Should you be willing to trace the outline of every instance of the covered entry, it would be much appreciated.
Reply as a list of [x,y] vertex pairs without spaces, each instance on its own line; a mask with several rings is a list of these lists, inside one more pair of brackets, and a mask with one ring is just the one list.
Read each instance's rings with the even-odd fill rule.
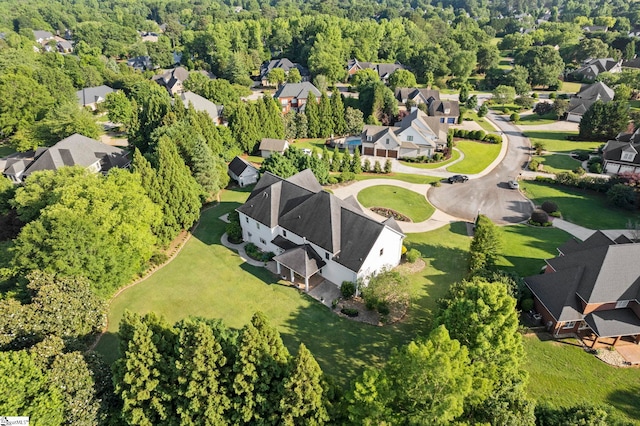
[[298,275],[304,279],[305,291],[309,292],[309,281],[310,277],[319,272],[326,263],[321,258],[309,244],[304,244],[289,249],[272,259],[276,262],[276,271],[279,275],[282,274],[282,266],[289,268],[290,278],[290,282],[295,282],[295,277],[294,273]]

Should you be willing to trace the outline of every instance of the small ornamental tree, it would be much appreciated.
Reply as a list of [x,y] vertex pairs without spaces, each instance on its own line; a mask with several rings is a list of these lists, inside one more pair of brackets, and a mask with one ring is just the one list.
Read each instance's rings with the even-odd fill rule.
[[384,173],[387,174],[391,173],[392,169],[392,164],[390,159],[387,159],[385,162],[384,169]]
[[470,247],[470,271],[473,273],[483,269],[493,269],[497,260],[501,246],[501,241],[498,229],[488,217],[483,215],[479,215],[475,227],[475,232]]

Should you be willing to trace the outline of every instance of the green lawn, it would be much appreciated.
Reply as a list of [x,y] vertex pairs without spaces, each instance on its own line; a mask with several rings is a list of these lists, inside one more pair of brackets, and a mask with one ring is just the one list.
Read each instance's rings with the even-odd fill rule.
[[554,201],[558,206],[565,220],[592,229],[624,229],[628,221],[636,222],[640,221],[640,214],[609,206],[606,200],[606,196],[595,192],[531,181],[521,181],[521,189],[536,205],[540,205],[545,201]]
[[502,105],[498,104],[486,105],[497,114],[505,114],[505,110],[507,109],[511,112],[507,113],[510,114],[514,112],[518,113],[520,111],[521,107],[521,106],[511,103],[513,104],[506,104]]
[[448,172],[472,174],[478,173],[485,169],[491,162],[497,158],[501,148],[501,144],[494,144],[463,140],[456,143],[456,147],[462,151],[465,159],[447,168]]
[[580,91],[582,84],[578,82],[562,82],[562,83],[561,87],[559,91],[571,94],[574,94]]
[[414,163],[405,161],[401,161],[401,163],[407,166],[412,167],[424,169],[434,169],[442,167],[455,161],[460,158],[460,152],[454,149],[451,156],[448,160],[438,162],[430,163]]
[[469,118],[470,118],[481,126],[485,131],[490,132],[494,132],[497,130],[496,129],[487,119],[479,117],[478,116],[476,111],[469,111],[471,110],[464,112],[464,117]]
[[[320,138],[318,139],[306,139],[294,140],[292,146],[297,148],[302,149],[306,148],[311,149],[317,148],[319,151],[321,153],[325,144],[326,139]],[[331,151],[329,152],[333,152],[333,148],[326,147]]]
[[541,341],[536,335],[528,335],[523,338],[527,358],[526,369],[529,373],[528,393],[537,401],[545,401],[553,405],[567,406],[586,402],[591,404],[606,403],[614,407],[617,414],[637,425],[640,418],[640,368],[616,368],[606,364],[577,346],[574,338],[558,341]]
[[379,174],[369,173],[364,173],[356,175],[356,181],[368,180],[373,179],[392,179],[404,181],[409,183],[426,184],[431,184],[442,181],[442,178],[430,176],[409,174],[401,173]]
[[629,103],[630,108],[633,109],[640,109],[640,100],[630,100]]
[[521,276],[536,275],[544,264],[544,260],[558,255],[556,249],[570,239],[571,235],[563,231],[556,228],[544,228],[531,226],[522,224],[501,227],[502,244],[502,256],[498,259],[498,264],[501,268],[515,272]]
[[545,125],[554,123],[558,121],[555,113],[551,112],[541,116],[537,114],[533,114],[522,116],[518,124],[527,125]]
[[250,162],[256,164],[262,164],[262,162],[266,159],[262,157],[258,155],[259,156],[255,156],[251,155],[246,158],[245,159]]
[[545,146],[546,151],[554,152],[569,153],[575,151],[580,151],[591,152],[599,147],[604,142],[592,141],[571,141],[565,138],[569,135],[577,135],[577,132],[538,131],[527,131],[526,136],[531,139],[532,145],[538,142],[542,142]]
[[200,226],[175,259],[143,282],[123,292],[110,306],[108,331],[96,349],[112,362],[119,356],[117,334],[118,324],[125,309],[141,313],[153,311],[164,316],[171,322],[193,315],[211,318],[222,318],[229,327],[241,328],[256,310],[262,310],[279,329],[286,345],[294,352],[301,341],[311,350],[325,372],[334,376],[343,386],[366,366],[378,365],[387,358],[392,348],[405,344],[416,336],[428,333],[437,299],[445,294],[451,282],[462,278],[464,271],[460,266],[466,257],[468,238],[463,234],[464,224],[455,224],[430,233],[413,235],[407,238],[408,243],[422,251],[429,261],[426,268],[410,277],[416,299],[405,322],[385,327],[376,327],[340,318],[322,305],[295,289],[284,285],[264,269],[246,265],[236,254],[220,244],[220,237],[224,231],[224,223],[217,217],[238,207],[247,195],[247,191],[226,191],[222,194],[222,204],[202,214]]
[[570,156],[562,154],[546,154],[548,155],[536,156],[534,158],[544,165],[544,171],[550,173],[557,173],[571,171],[580,166],[581,162],[575,159]]
[[389,208],[402,214],[408,217],[414,222],[421,222],[426,220],[434,213],[435,209],[427,200],[424,194],[419,194],[413,191],[395,186],[385,185],[381,185],[363,189],[357,195],[358,201],[365,207],[382,207]]

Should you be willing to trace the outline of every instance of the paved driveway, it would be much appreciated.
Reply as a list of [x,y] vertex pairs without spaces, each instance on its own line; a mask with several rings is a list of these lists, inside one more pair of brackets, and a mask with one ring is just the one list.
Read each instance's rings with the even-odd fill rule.
[[479,212],[489,217],[496,223],[502,224],[519,223],[528,219],[532,210],[531,203],[517,190],[510,189],[506,182],[511,179],[517,178],[529,160],[530,144],[527,138],[522,136],[522,132],[503,117],[489,114],[489,118],[500,128],[508,139],[508,146],[503,161],[485,175],[476,179],[472,179],[465,183],[449,184],[444,181],[440,187],[432,187],[427,194],[429,200],[434,206],[450,215],[472,221]]

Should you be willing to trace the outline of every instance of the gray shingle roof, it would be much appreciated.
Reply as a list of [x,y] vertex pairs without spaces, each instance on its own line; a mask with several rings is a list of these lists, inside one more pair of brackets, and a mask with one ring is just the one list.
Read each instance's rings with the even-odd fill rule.
[[309,277],[317,272],[326,264],[310,245],[304,244],[290,249],[279,255],[274,257],[274,259],[283,265],[293,270],[300,275],[304,277]]
[[576,293],[584,268],[580,267],[575,267],[553,273],[548,273],[526,277],[525,282],[532,292],[542,303],[557,321],[572,321],[582,319],[581,306],[577,297]]
[[76,133],[62,140],[51,147],[42,151],[30,165],[25,170],[24,175],[26,176],[36,171],[45,170],[56,170],[65,166],[75,166],[88,167],[100,161],[101,171],[106,171],[113,167],[126,167],[130,161],[127,157],[127,153],[122,149],[107,145]]
[[613,100],[615,92],[605,84],[601,82],[597,82],[583,88],[576,95],[578,98],[590,100],[594,101],[599,100],[606,102]]
[[88,87],[80,90],[76,92],[76,96],[80,105],[83,106],[98,102],[101,102],[105,100],[107,94],[114,92],[114,91],[111,87],[104,85],[93,87]]
[[272,228],[278,225],[287,230],[300,236],[335,255],[334,260],[353,271],[359,270],[381,232],[387,225],[375,221],[351,205],[322,190],[319,184],[310,170],[306,170],[285,180],[266,172],[262,177],[245,203],[239,207],[238,211]]
[[288,145],[288,141],[279,139],[267,138],[263,138],[259,146],[259,150],[283,153]]
[[640,334],[640,318],[628,307],[623,309],[617,309],[602,311],[597,311],[587,315],[584,319],[591,329],[596,333],[598,337],[611,337],[636,335]]
[[307,99],[310,91],[314,96],[318,97],[322,96],[320,92],[314,85],[309,82],[302,82],[300,83],[287,83],[281,86],[275,94],[274,97],[277,98],[288,98]]
[[237,156],[229,163],[228,169],[237,176],[239,176],[248,168],[254,168],[257,172],[257,168],[256,168],[245,160]]
[[636,143],[616,141],[614,140],[609,140],[603,149],[603,156],[604,160],[619,162],[627,164],[640,164],[640,155],[635,155],[632,161],[622,161],[622,156],[623,152],[627,151],[635,150],[636,152],[640,151],[640,142]]
[[195,110],[201,112],[206,112],[212,119],[214,123],[218,123],[222,110],[222,106],[217,106],[212,102],[205,98],[192,92],[182,92],[179,96],[184,104],[185,108],[189,108],[189,104],[193,105]]

